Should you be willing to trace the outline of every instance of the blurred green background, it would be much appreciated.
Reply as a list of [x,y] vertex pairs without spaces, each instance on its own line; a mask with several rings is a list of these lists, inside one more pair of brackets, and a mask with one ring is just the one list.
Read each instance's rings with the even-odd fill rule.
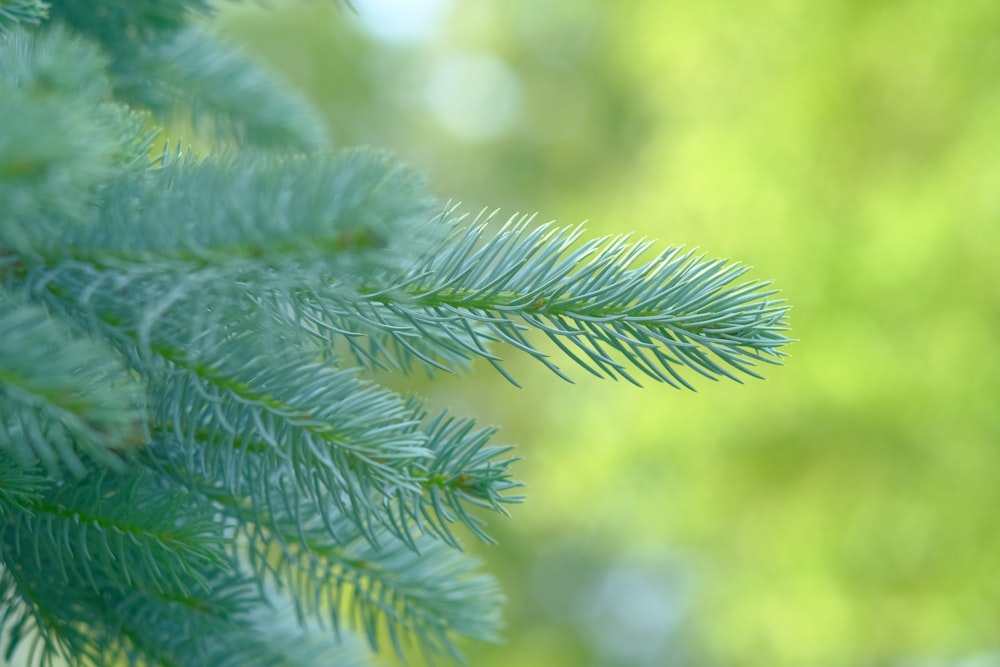
[[436,402],[502,426],[500,440],[518,443],[529,501],[493,527],[500,547],[473,547],[501,579],[510,598],[506,644],[468,647],[472,667],[1000,666],[1000,354],[1000,3],[995,0],[698,0],[607,2],[588,0],[354,0],[356,14],[323,0],[227,5],[216,22],[218,30],[258,54],[312,98],[326,116],[337,144],[384,146],[430,174],[434,191],[471,211],[534,212],[570,225],[586,219],[591,234],[633,232],[753,265],[755,278],[773,279],[793,306],[789,364],[745,385],[703,382],[696,394],[589,379],[575,368],[571,386],[511,354],[510,367],[526,389],[516,390],[486,368],[461,378],[440,378],[423,387]]

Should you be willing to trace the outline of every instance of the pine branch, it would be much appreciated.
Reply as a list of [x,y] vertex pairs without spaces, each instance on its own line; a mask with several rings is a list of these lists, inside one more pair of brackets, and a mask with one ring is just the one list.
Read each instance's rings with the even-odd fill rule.
[[377,548],[343,521],[332,530],[340,537],[332,542],[326,526],[304,517],[278,514],[271,519],[279,528],[269,531],[253,528],[247,534],[251,564],[256,571],[292,593],[301,614],[325,618],[337,630],[348,620],[363,632],[372,648],[377,650],[385,634],[401,657],[414,641],[430,660],[444,654],[460,659],[454,640],[455,636],[496,642],[500,623],[499,609],[503,599],[493,578],[473,571],[479,562],[427,535],[416,539],[416,549],[386,533],[379,536]]
[[118,148],[116,140],[122,130],[117,123],[122,117],[109,115],[110,87],[104,70],[105,60],[92,45],[71,37],[63,30],[57,28],[37,33],[18,28],[0,35],[0,125],[0,199],[5,204],[0,211],[0,243],[9,247],[21,247],[13,238],[42,236],[39,232],[27,228],[20,216],[38,212],[78,210],[92,187],[112,174],[110,163]]
[[[196,565],[203,562],[218,568],[226,568],[222,547],[226,539],[207,508],[196,506],[183,490],[163,485],[164,480],[148,470],[138,468],[128,474],[105,474],[78,484],[58,486],[31,504],[28,510],[12,517],[3,529],[20,549],[33,554],[47,554],[51,571],[92,586],[96,595],[103,592],[97,582],[106,578],[114,580],[119,588],[144,590],[147,585],[157,592],[186,595],[192,586],[204,586]],[[175,518],[178,514],[185,516],[185,523],[178,526]]]
[[104,465],[121,465],[116,452],[145,443],[144,387],[131,376],[117,356],[103,341],[85,338],[49,316],[38,306],[20,303],[0,292],[0,360],[0,396],[4,403],[4,412],[0,420],[0,447],[23,463],[41,462],[53,474],[63,465],[76,475],[83,475],[86,469],[82,455]]
[[496,430],[492,428],[477,429],[474,420],[451,417],[445,412],[431,417],[423,416],[422,430],[426,437],[425,445],[433,457],[426,463],[420,461],[413,472],[420,487],[419,493],[413,495],[398,487],[394,505],[388,508],[393,525],[406,526],[411,522],[421,530],[432,534],[459,549],[458,542],[450,528],[451,524],[459,522],[485,543],[494,541],[482,528],[482,520],[469,512],[476,507],[507,515],[505,505],[522,502],[523,497],[509,494],[515,489],[521,488],[523,484],[511,478],[510,466],[520,458],[504,457],[514,448],[488,444]]
[[[0,595],[6,611],[0,619],[0,634],[6,638],[8,659],[26,640],[42,665],[59,656],[73,665],[104,665],[121,655],[143,653],[150,664],[178,665],[213,664],[190,652],[193,662],[171,658],[178,645],[217,641],[198,634],[216,625],[222,631],[234,613],[244,613],[258,604],[254,584],[234,579],[228,559],[219,548],[225,540],[214,524],[211,508],[196,503],[183,489],[164,487],[153,473],[139,469],[126,475],[110,474],[79,484],[58,486],[31,504],[28,511],[9,515],[0,532],[0,555],[5,565],[0,576]],[[166,631],[170,622],[185,632],[175,635]]]
[[[137,350],[131,354],[148,373],[160,365],[162,370],[149,375],[153,432],[171,433],[181,442],[193,442],[234,459],[250,454],[268,456],[276,463],[285,462],[299,487],[323,489],[335,499],[348,498],[351,505],[341,507],[367,532],[373,524],[389,525],[401,539],[407,539],[412,525],[422,516],[432,518],[421,506],[425,494],[437,504],[430,526],[450,540],[446,525],[456,518],[479,533],[476,521],[464,508],[466,501],[498,508],[501,496],[514,485],[508,478],[508,461],[493,460],[505,449],[484,448],[489,432],[468,433],[471,425],[447,429],[449,436],[417,427],[426,418],[416,407],[387,391],[358,381],[355,371],[339,371],[309,350],[307,333],[300,339],[265,329],[275,321],[251,301],[219,308],[227,299],[209,289],[198,293],[206,302],[187,303],[159,293],[142,299],[157,305],[153,313],[122,311],[134,294],[106,300],[120,311],[109,315],[100,299],[132,288],[135,282],[119,283],[118,290],[72,284],[63,279],[72,271],[58,273],[49,283],[70,294],[93,293],[80,311],[71,299],[51,298],[48,303],[84,324],[97,322],[98,330]],[[241,481],[238,467],[223,465],[216,471],[232,489]],[[391,511],[387,499],[392,497],[396,514]],[[428,441],[441,452],[427,450]],[[50,298],[53,291],[39,287]]]
[[101,223],[69,228],[48,251],[47,264],[54,265],[71,257],[98,270],[144,270],[188,275],[202,269],[259,275],[266,269],[343,276],[375,266],[393,267],[411,261],[412,256],[430,251],[444,231],[432,223],[440,207],[425,191],[423,178],[382,152],[357,150],[268,160],[256,156],[237,158],[227,162],[177,159],[154,171],[125,172],[103,191],[98,211]]
[[142,656],[142,664],[184,667],[191,665],[207,665],[227,667],[297,667],[301,665],[367,665],[355,635],[345,632],[339,637],[323,632],[313,624],[296,622],[294,613],[283,600],[262,592],[249,581],[238,579],[220,579],[202,594],[212,603],[191,605],[190,598],[136,598],[123,600],[114,607],[109,615],[122,623],[108,639],[121,634],[127,642],[117,648],[120,655]]
[[32,465],[24,465],[16,461],[10,452],[0,449],[0,522],[6,521],[10,517],[19,513],[25,513],[31,516],[31,508],[35,502],[42,498],[45,492],[53,483],[52,479],[47,479],[39,467]]
[[[241,617],[264,602],[253,583],[220,572],[205,569],[200,576],[207,586],[193,585],[186,594],[129,591],[112,577],[95,579],[101,591],[96,593],[87,582],[59,577],[43,551],[37,559],[20,560],[0,574],[0,592],[8,611],[0,620],[7,641],[6,654],[8,659],[20,650],[41,665],[51,665],[64,662],[72,667],[97,667],[118,661],[167,667],[185,667],[189,665],[275,665],[271,660],[238,662],[233,655],[247,658],[245,641],[252,632],[252,625]],[[258,644],[257,655],[265,655]]]
[[[289,594],[301,619],[324,618],[338,633],[346,626],[362,628],[374,648],[385,630],[398,652],[414,641],[429,653],[454,653],[452,635],[486,639],[496,636],[500,598],[491,579],[470,572],[476,563],[439,541],[437,533],[417,535],[411,527],[404,531],[405,539],[394,534],[394,526],[380,525],[363,530],[345,505],[323,490],[313,494],[295,484],[289,471],[260,456],[243,456],[237,463],[199,447],[183,454],[174,442],[165,441],[148,449],[156,464],[221,514],[232,519],[243,537],[232,557],[241,562],[247,553],[251,569]],[[219,468],[238,465],[246,480],[240,493],[220,483]],[[461,608],[479,607],[480,624],[461,621]],[[405,518],[415,516],[412,507]]]
[[[416,487],[406,470],[414,461],[429,456],[406,405],[390,392],[358,382],[353,372],[332,370],[320,364],[270,367],[247,364],[245,377],[254,377],[253,385],[220,375],[207,381],[191,376],[185,381],[163,385],[163,400],[157,407],[156,429],[172,429],[180,440],[210,447],[228,460],[255,455],[263,456],[278,470],[281,463],[299,488],[328,496],[353,517],[359,527],[369,533],[375,523],[382,522],[377,501],[385,488]],[[224,483],[231,489],[246,492],[241,468],[225,464],[218,469]],[[295,395],[281,395],[292,386],[296,388]],[[300,384],[289,386],[288,378],[294,378]]]
[[244,650],[252,660],[255,653],[261,666],[296,667],[303,665],[334,665],[338,667],[366,667],[371,664],[368,646],[354,633],[343,629],[336,633],[330,633],[320,624],[297,619],[295,610],[286,603],[272,600],[272,608],[260,610],[249,617],[253,625],[253,635],[247,638]]
[[99,42],[104,50],[117,60],[130,56],[137,45],[146,44],[166,38],[187,26],[191,17],[208,13],[211,7],[210,0],[61,0],[51,3],[51,17],[68,25],[76,32],[87,36]]
[[[361,664],[358,650],[333,637],[322,638],[304,634],[306,629],[263,619],[277,598],[260,599],[256,584],[227,573],[233,566],[220,549],[233,543],[217,525],[218,508],[204,504],[181,488],[164,486],[155,476],[140,469],[137,476],[106,476],[82,486],[62,487],[41,498],[35,497],[27,512],[14,513],[0,532],[0,553],[11,566],[0,577],[0,598],[8,608],[0,623],[8,638],[8,660],[25,640],[37,644],[43,660],[61,656],[72,665],[104,665],[116,655],[132,660],[141,655],[146,664],[260,666],[313,664],[309,660],[343,658]],[[185,517],[185,523],[177,525],[177,516]],[[19,552],[29,557],[13,558]]]
[[[312,364],[316,381],[306,381],[299,369],[292,369],[312,407],[276,401],[255,388],[253,396],[227,394],[228,390],[183,380],[166,384],[156,394],[164,396],[153,410],[153,430],[170,438],[170,444],[154,451],[176,453],[160,459],[182,482],[197,490],[202,480],[210,480],[236,498],[229,501],[230,510],[242,508],[241,519],[266,523],[267,508],[277,502],[287,507],[310,506],[298,513],[331,515],[320,499],[328,499],[338,514],[348,518],[374,544],[383,528],[412,546],[414,533],[431,532],[453,545],[458,544],[448,525],[459,521],[482,539],[488,540],[471,508],[504,512],[503,505],[521,500],[508,492],[521,485],[511,479],[509,467],[517,458],[503,458],[511,447],[487,446],[494,429],[475,429],[472,420],[460,420],[439,415],[429,420],[418,405],[406,402],[387,391],[358,381],[353,371],[334,371]],[[289,481],[276,492],[260,480],[277,476]],[[269,381],[260,375],[255,379],[266,387]]]
[[49,4],[38,0],[7,0],[0,4],[0,35],[14,27],[20,24],[29,24],[36,25],[48,18]]
[[116,63],[116,87],[122,98],[167,118],[179,118],[191,123],[204,136],[220,140],[226,139],[236,144],[288,150],[316,150],[328,144],[327,132],[323,122],[299,93],[231,46],[222,44],[202,30],[188,28],[156,43],[140,47],[130,59]]
[[565,380],[570,378],[524,333],[532,329],[546,336],[577,364],[598,377],[620,377],[637,384],[633,368],[655,380],[693,389],[686,376],[691,371],[712,379],[726,377],[740,382],[739,374],[761,377],[752,367],[757,363],[779,363],[785,338],[787,307],[764,282],[738,282],[746,271],[745,267],[672,249],[645,261],[640,258],[653,245],[649,241],[630,242],[627,237],[595,239],[576,247],[583,230],[545,225],[533,228],[524,220],[509,224],[493,237],[487,237],[484,224],[466,229],[409,267],[410,277],[396,284],[368,288],[353,297],[338,284],[299,293],[294,310],[329,333],[345,335],[359,359],[375,365],[407,366],[414,358],[430,368],[451,370],[449,360],[484,357],[511,381],[490,345],[501,341],[536,358]]
[[327,144],[327,134],[323,121],[298,92],[230,45],[223,44],[203,30],[188,25],[191,16],[210,12],[211,3],[200,0],[62,0],[52,7],[52,16],[98,41],[111,59],[110,70],[118,96],[132,105],[150,110],[163,120],[182,119],[203,131],[203,136],[240,145],[254,145],[265,148],[296,149],[317,149]]
[[527,328],[539,329],[579,365],[597,376],[621,377],[638,385],[625,364],[614,357],[615,352],[651,379],[693,389],[681,373],[684,367],[712,379],[722,376],[739,381],[735,371],[760,378],[751,368],[756,361],[774,363],[781,355],[779,348],[789,340],[784,337],[786,308],[764,282],[735,283],[747,269],[721,260],[707,260],[673,249],[640,263],[651,242],[630,242],[627,237],[597,239],[573,248],[583,231],[546,225],[532,229],[527,220],[510,224],[476,249],[485,228],[476,226],[448,250],[428,257],[415,270],[425,278],[407,284],[402,292],[413,301],[394,301],[390,292],[373,295],[425,327],[462,318],[481,322],[495,337],[535,357],[563,378],[564,374],[521,333]]

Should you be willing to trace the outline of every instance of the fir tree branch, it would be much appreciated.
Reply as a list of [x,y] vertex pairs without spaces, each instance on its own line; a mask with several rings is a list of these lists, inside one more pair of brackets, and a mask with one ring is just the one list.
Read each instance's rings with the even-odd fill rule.
[[42,234],[30,227],[45,223],[36,219],[33,225],[23,225],[23,216],[33,213],[57,211],[65,213],[79,210],[93,186],[112,174],[111,162],[119,147],[116,141],[122,131],[119,121],[122,115],[107,113],[111,89],[104,71],[105,60],[96,48],[58,28],[38,32],[16,29],[0,34],[0,126],[0,199],[4,204],[0,212],[0,244],[20,248],[25,244],[13,242],[17,237],[38,238]]
[[458,636],[494,642],[501,623],[499,613],[503,599],[492,577],[472,572],[479,562],[427,535],[416,539],[416,550],[388,534],[379,535],[377,548],[344,521],[333,530],[349,539],[331,542],[329,532],[322,524],[304,517],[287,515],[271,517],[275,530],[252,529],[246,534],[252,568],[291,593],[303,614],[326,619],[336,629],[348,621],[361,630],[375,651],[386,633],[397,654],[404,655],[414,640],[430,659],[443,653],[460,658],[453,639]]
[[[401,539],[407,539],[414,521],[426,515],[429,527],[450,540],[446,525],[456,518],[480,534],[476,521],[463,507],[468,502],[499,507],[497,500],[516,484],[509,480],[508,461],[494,460],[504,448],[487,448],[489,455],[480,456],[489,433],[469,434],[469,426],[448,429],[449,437],[417,428],[426,416],[415,406],[385,390],[358,381],[355,371],[339,371],[307,349],[310,338],[270,337],[264,328],[274,320],[250,302],[208,307],[226,302],[210,290],[206,308],[162,297],[153,300],[161,307],[150,316],[131,314],[107,316],[103,303],[85,303],[82,313],[64,299],[51,299],[50,303],[84,322],[97,315],[104,332],[139,350],[137,360],[148,371],[156,367],[145,354],[168,364],[149,377],[154,432],[174,434],[180,441],[211,447],[234,461],[248,455],[264,455],[286,464],[300,489],[330,494],[341,506],[367,532],[375,524],[388,524]],[[216,472],[232,488],[241,483],[239,466],[223,465]],[[58,277],[51,282],[78,294],[79,288]],[[422,508],[425,495],[437,505],[432,515]],[[95,296],[112,294],[106,289],[93,289]],[[433,442],[440,452],[428,451],[426,442]],[[466,469],[454,464],[458,460],[471,464]],[[128,300],[112,300],[119,309]],[[211,313],[192,318],[185,313]],[[171,303],[179,315],[172,315]]]
[[[60,659],[72,667],[97,667],[121,660],[129,663],[181,667],[192,665],[272,665],[277,663],[267,658],[260,662],[246,653],[248,636],[254,627],[243,617],[263,602],[256,586],[252,583],[201,563],[203,569],[198,579],[206,583],[191,585],[187,593],[130,590],[113,577],[97,577],[98,592],[83,579],[65,579],[47,559],[48,554],[43,552],[38,559],[18,560],[0,576],[0,589],[9,612],[0,619],[0,628],[8,638],[7,655],[12,656],[26,639],[30,643],[27,653],[36,657],[39,664],[49,665]],[[255,655],[263,657],[268,654],[258,644]]]
[[395,525],[406,525],[411,522],[422,531],[431,533],[457,549],[459,545],[449,526],[458,521],[484,542],[494,541],[482,528],[482,521],[469,511],[475,507],[506,514],[505,504],[520,503],[524,497],[509,494],[512,490],[522,487],[523,483],[511,479],[510,467],[519,457],[504,457],[513,447],[489,445],[489,440],[496,433],[494,428],[477,429],[473,420],[454,418],[443,412],[429,418],[425,415],[422,421],[422,430],[427,438],[425,445],[432,454],[429,464],[420,466],[414,471],[421,488],[419,494],[408,493],[401,488],[396,491],[395,504],[386,508]]
[[[239,437],[223,436],[221,440],[209,431],[190,432],[180,441],[172,437],[150,449],[156,465],[196,493],[204,495],[207,501],[218,502],[235,518],[275,528],[268,523],[276,504],[299,516],[321,516],[333,539],[339,540],[330,517],[346,517],[368,539],[377,544],[377,535],[384,530],[414,547],[414,534],[431,533],[457,548],[459,544],[450,526],[460,522],[485,542],[493,541],[482,529],[482,520],[473,513],[478,508],[506,514],[505,504],[521,502],[522,498],[509,492],[523,485],[511,478],[510,466],[519,459],[505,456],[511,447],[486,445],[494,429],[475,429],[472,420],[460,420],[440,414],[409,430],[409,437],[426,445],[429,457],[417,456],[403,462],[406,466],[395,472],[402,482],[360,487],[345,483],[331,488],[322,470],[297,469],[286,452],[260,446],[260,441],[251,435],[249,444]],[[261,480],[272,478],[286,480],[279,488],[261,484]],[[357,469],[342,473],[362,478],[369,473]],[[413,412],[410,420],[426,418],[418,408]]]
[[328,144],[324,122],[299,93],[231,46],[223,44],[202,29],[187,26],[191,15],[211,11],[210,3],[202,0],[61,0],[52,7],[53,18],[63,21],[77,31],[97,40],[111,59],[110,70],[118,96],[132,105],[147,109],[165,121],[180,117],[207,131],[206,137],[269,148],[296,149],[316,149]]
[[[50,573],[30,561],[22,562],[11,554],[4,553],[5,568],[0,569],[0,604],[4,610],[0,618],[0,647],[4,660],[9,663],[20,649],[26,655],[29,664],[52,666],[55,660],[73,655],[80,656],[93,655],[90,638],[85,628],[71,623],[58,615],[58,610],[70,608],[68,591],[60,591],[59,603],[64,606],[52,606],[56,595],[51,595],[57,587]],[[23,650],[25,643],[29,648]]]
[[18,513],[27,513],[30,517],[32,505],[42,497],[46,489],[54,483],[52,479],[46,479],[39,466],[19,464],[10,452],[0,449],[0,522],[5,521],[11,516]]
[[192,16],[205,15],[211,8],[210,0],[58,0],[50,9],[51,17],[72,27],[74,31],[88,36],[98,41],[106,52],[117,60],[128,58],[137,46],[165,39],[185,27]]
[[41,462],[53,473],[63,466],[81,476],[85,469],[82,454],[104,465],[120,465],[116,452],[145,443],[144,387],[131,376],[114,351],[102,342],[81,336],[37,306],[19,303],[0,291],[0,358],[0,394],[5,404],[4,414],[0,418],[0,445],[22,463]]
[[115,62],[116,88],[123,98],[166,119],[181,117],[209,137],[229,140],[236,145],[251,145],[270,149],[315,150],[328,144],[327,133],[323,121],[299,93],[232,46],[223,44],[202,30],[188,27],[160,41],[139,47],[130,59]]
[[[119,625],[108,628],[105,641],[109,644],[98,652],[104,656],[117,654],[135,661],[137,651],[144,658],[143,663],[174,667],[205,665],[224,667],[298,667],[304,665],[335,665],[339,667],[363,667],[368,664],[360,642],[352,632],[344,631],[335,635],[325,632],[314,623],[297,623],[295,613],[285,601],[273,594],[263,593],[247,581],[237,578],[222,578],[212,582],[212,590],[203,592],[204,598],[195,597],[193,606],[189,599],[156,597],[130,597],[121,599],[108,606],[107,617]],[[120,637],[126,641],[113,644]]]
[[253,626],[253,638],[248,638],[248,650],[258,645],[263,649],[258,655],[267,656],[263,665],[283,667],[298,667],[302,665],[329,665],[339,667],[367,667],[372,664],[368,648],[354,632],[343,629],[336,633],[331,633],[319,623],[298,620],[294,609],[288,604],[272,600],[272,607],[259,610],[249,616]]
[[7,610],[0,620],[0,631],[8,636],[8,657],[25,638],[39,644],[42,661],[60,656],[71,665],[97,666],[141,652],[150,665],[275,665],[277,649],[258,645],[248,653],[255,627],[239,617],[268,602],[259,599],[256,585],[233,575],[233,565],[221,547],[231,547],[231,529],[217,523],[217,511],[178,487],[164,486],[156,473],[140,468],[129,475],[107,475],[87,483],[61,487],[32,503],[28,512],[11,515],[0,533],[0,557],[5,564],[0,582],[0,596]]
[[0,35],[20,24],[29,24],[36,25],[48,18],[49,4],[38,0],[6,0],[0,4]]
[[[0,85],[4,88],[5,96],[16,91],[35,99],[54,99],[64,103],[72,101],[90,107],[110,100],[111,87],[106,71],[107,59],[93,44],[70,33],[62,27],[55,26],[42,31],[19,28],[0,35]],[[66,110],[81,121],[85,120],[78,111]]]
[[757,362],[778,363],[783,354],[780,348],[791,340],[785,337],[787,307],[764,282],[738,282],[746,271],[744,267],[671,249],[643,262],[641,258],[652,243],[621,238],[597,239],[578,245],[583,230],[545,225],[533,228],[524,220],[509,224],[493,237],[486,237],[484,224],[462,230],[451,240],[411,265],[408,280],[362,291],[355,298],[338,283],[296,293],[297,304],[292,310],[328,334],[345,336],[361,362],[406,367],[414,358],[429,367],[450,370],[450,359],[484,357],[511,381],[490,345],[501,341],[536,358],[565,380],[570,378],[525,335],[530,329],[542,333],[579,366],[599,377],[623,378],[638,385],[631,368],[655,380],[693,389],[686,376],[691,371],[712,379],[726,377],[740,382],[740,374],[760,377],[753,367]]
[[[363,628],[374,648],[385,629],[398,651],[404,651],[411,632],[423,649],[434,653],[454,651],[451,634],[487,639],[496,636],[500,599],[491,580],[470,573],[474,563],[436,540],[438,533],[419,535],[409,526],[399,538],[394,528],[383,524],[366,531],[326,492],[311,493],[296,486],[289,471],[261,456],[244,456],[238,463],[246,480],[240,495],[219,483],[219,468],[234,465],[206,448],[195,448],[185,455],[174,443],[164,441],[147,450],[158,466],[237,524],[243,537],[233,557],[240,562],[249,553],[249,567],[287,592],[302,619],[325,619],[338,632],[347,625]],[[465,624],[457,617],[459,600],[463,606],[478,605],[483,613],[478,617],[482,624]],[[418,510],[411,507],[403,520],[409,520]],[[437,516],[435,526],[447,520]],[[279,483],[263,484],[264,479]]]
[[[426,193],[423,178],[383,153],[364,149],[267,160],[250,156],[227,161],[176,159],[156,170],[124,173],[105,188],[100,206],[101,223],[71,229],[52,250],[47,262],[65,261],[67,255],[96,270],[139,271],[184,274],[210,269],[225,272],[238,280],[240,273],[266,279],[266,270],[282,271],[273,284],[295,285],[295,277],[311,275],[343,277],[375,267],[397,268],[435,247],[447,230],[431,223],[441,206]],[[266,292],[269,283],[257,283],[257,292]]]
[[[486,445],[494,429],[475,429],[473,422],[439,415],[429,420],[418,405],[407,403],[383,389],[358,382],[353,372],[341,371],[328,376],[336,380],[309,384],[319,407],[305,419],[301,407],[273,404],[260,410],[252,404],[266,399],[242,396],[238,402],[229,401],[209,387],[181,383],[160,391],[167,398],[154,409],[154,429],[171,435],[171,445],[154,450],[178,453],[160,461],[185,483],[197,490],[200,480],[213,479],[236,498],[248,498],[251,511],[242,514],[248,503],[229,499],[230,511],[239,510],[243,520],[261,522],[275,501],[288,508],[308,504],[300,513],[330,515],[321,499],[326,499],[374,543],[380,526],[412,546],[413,534],[430,531],[456,547],[457,542],[448,525],[459,521],[484,540],[491,541],[470,509],[479,507],[504,513],[503,505],[521,500],[508,492],[522,485],[512,480],[509,467],[517,458],[503,457],[511,448]],[[260,480],[277,476],[292,482],[275,491]],[[184,397],[174,404],[175,394]]]
[[[252,385],[218,376],[208,379],[194,376],[162,386],[163,397],[156,407],[154,429],[171,429],[180,440],[220,450],[227,459],[258,455],[273,463],[277,471],[280,461],[300,489],[330,497],[368,533],[381,520],[376,500],[385,488],[416,487],[406,470],[414,462],[429,455],[404,403],[388,391],[358,382],[353,371],[338,372],[316,363],[272,369],[293,375],[301,385],[291,385],[278,374],[269,378],[258,376]],[[244,489],[241,468],[226,464],[218,471],[229,488]],[[280,395],[293,386],[297,395]]]
[[[197,568],[200,562],[219,568],[228,567],[224,556],[225,530],[220,530],[209,508],[195,504],[184,490],[163,485],[164,477],[138,467],[127,474],[107,474],[71,485],[61,485],[34,499],[24,512],[12,513],[0,532],[11,549],[38,562],[44,559],[53,575],[92,586],[95,594],[102,594],[107,579],[123,590],[148,590],[185,596],[194,586],[204,586]],[[185,523],[177,525],[176,515],[185,515]]]

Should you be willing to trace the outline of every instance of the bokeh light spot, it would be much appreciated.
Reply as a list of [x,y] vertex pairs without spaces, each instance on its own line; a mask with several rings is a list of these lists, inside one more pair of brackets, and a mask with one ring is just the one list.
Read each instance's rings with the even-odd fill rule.
[[407,0],[407,2],[398,2],[394,0],[352,0],[356,9],[360,27],[368,34],[383,41],[406,44],[430,41],[439,34],[446,23],[452,7],[452,0]]
[[482,53],[448,55],[430,71],[426,89],[426,104],[438,123],[453,136],[471,143],[485,142],[499,138],[508,133],[516,124],[520,117],[522,98],[521,81],[509,65],[495,55]]

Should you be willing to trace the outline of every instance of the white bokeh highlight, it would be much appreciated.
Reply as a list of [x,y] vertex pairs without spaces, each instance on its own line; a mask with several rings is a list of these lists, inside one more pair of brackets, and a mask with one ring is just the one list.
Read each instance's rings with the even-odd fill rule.
[[400,44],[414,44],[431,41],[443,31],[453,8],[453,0],[351,0],[357,12],[357,22],[364,32],[381,41]]
[[425,90],[425,102],[429,111],[442,128],[457,138],[470,143],[481,143],[500,138],[516,126],[520,118],[522,107],[522,85],[517,75],[510,66],[492,53],[455,53],[442,58],[430,69]]

